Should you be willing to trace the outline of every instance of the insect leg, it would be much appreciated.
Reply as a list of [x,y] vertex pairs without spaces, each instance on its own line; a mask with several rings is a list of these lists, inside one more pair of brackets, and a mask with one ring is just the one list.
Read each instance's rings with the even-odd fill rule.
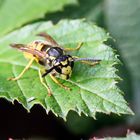
[[23,75],[30,67],[35,59],[36,58],[32,58],[23,70],[17,77],[12,77],[7,79],[10,80],[14,81],[20,79]]
[[92,66],[96,66],[94,65],[99,64],[100,61],[93,62],[85,61],[81,61],[82,63],[87,64]]
[[41,82],[43,86],[47,89],[48,93],[49,96],[53,95],[52,94],[50,87],[49,87],[42,77],[41,71],[40,68],[38,72],[39,72],[40,83]]
[[80,44],[79,42],[76,48],[64,48],[64,51],[74,51],[78,50],[82,47],[83,43],[82,41]]
[[61,87],[67,90],[70,90],[70,88],[66,86],[61,83],[51,74],[50,75],[51,79],[57,84]]
[[[89,58],[80,58],[76,56],[71,56],[75,59],[80,59],[76,61],[80,61],[82,63],[87,64],[93,66],[100,63],[101,60]],[[82,60],[83,59],[85,60]]]

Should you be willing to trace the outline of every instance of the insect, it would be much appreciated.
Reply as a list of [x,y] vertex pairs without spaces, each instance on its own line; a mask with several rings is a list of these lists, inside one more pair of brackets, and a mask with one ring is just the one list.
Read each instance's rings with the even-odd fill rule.
[[80,58],[67,54],[67,52],[72,51],[74,51],[80,49],[83,43],[79,43],[77,47],[75,48],[64,48],[59,45],[49,34],[45,33],[40,33],[37,35],[45,38],[45,40],[37,40],[30,43],[26,45],[27,44],[11,44],[9,45],[13,48],[15,48],[23,52],[25,57],[26,58],[30,60],[21,73],[16,77],[9,78],[9,80],[14,80],[12,81],[18,80],[22,77],[24,73],[28,70],[34,61],[35,61],[44,67],[44,73],[41,72],[41,69],[39,69],[39,76],[40,80],[43,85],[47,90],[49,95],[53,94],[52,93],[50,87],[49,87],[44,79],[45,76],[49,74],[52,80],[61,87],[67,90],[70,90],[70,88],[66,86],[59,82],[55,75],[57,74],[63,79],[68,79],[71,77],[73,66],[74,68],[74,62],[79,61],[80,61],[87,64],[94,65],[100,62],[102,60],[91,58]]

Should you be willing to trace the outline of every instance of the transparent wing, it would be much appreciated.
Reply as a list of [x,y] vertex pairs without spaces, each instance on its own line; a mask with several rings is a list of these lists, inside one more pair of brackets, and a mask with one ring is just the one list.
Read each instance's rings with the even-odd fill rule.
[[60,47],[60,45],[48,34],[43,32],[36,35],[39,36],[40,36],[45,38],[48,44],[53,46],[54,47]]
[[38,50],[27,47],[27,45],[23,44],[11,44],[9,45],[13,48],[15,48],[21,51],[29,53],[36,56],[41,59],[45,59],[46,53],[44,52],[38,51]]

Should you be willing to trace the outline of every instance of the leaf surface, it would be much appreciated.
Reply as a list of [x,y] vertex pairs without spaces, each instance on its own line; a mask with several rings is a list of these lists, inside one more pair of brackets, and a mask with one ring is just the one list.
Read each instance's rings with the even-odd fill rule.
[[[80,114],[83,113],[89,116],[95,117],[96,112],[101,112],[109,114],[111,112],[119,114],[134,114],[128,106],[122,95],[122,93],[116,85],[117,82],[120,78],[116,74],[117,69],[113,66],[119,62],[113,49],[103,43],[109,38],[107,33],[102,29],[91,23],[81,20],[63,20],[58,23],[54,25],[50,22],[42,22],[30,25],[24,27],[19,30],[15,31],[0,39],[0,50],[1,48],[0,57],[0,96],[12,101],[16,99],[23,104],[25,108],[29,109],[35,104],[41,104],[47,111],[51,111],[57,115],[66,118],[67,114],[70,110],[74,110]],[[46,78],[46,82],[50,87],[53,93],[53,96],[48,96],[47,90],[41,85],[38,75],[38,65],[34,64],[24,75],[20,80],[16,81],[7,81],[7,78],[13,76],[17,76],[22,70],[27,63],[27,60],[23,57],[22,53],[9,47],[9,43],[28,43],[34,40],[43,39],[34,35],[41,32],[45,31],[53,37],[61,46],[73,48],[76,47],[79,42],[83,42],[84,43],[80,50],[69,53],[72,55],[82,57],[90,57],[103,60],[99,64],[93,67],[76,61],[73,71],[72,76],[69,80],[63,80],[58,77],[58,80],[65,85],[71,88],[71,92],[60,87],[52,81],[49,75]]]

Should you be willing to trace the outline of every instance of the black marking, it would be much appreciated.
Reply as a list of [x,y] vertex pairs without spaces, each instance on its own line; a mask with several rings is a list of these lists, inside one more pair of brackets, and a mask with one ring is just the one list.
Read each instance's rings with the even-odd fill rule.
[[62,67],[57,67],[55,68],[56,72],[57,72],[61,74],[62,74],[62,69],[61,71]]
[[[74,63],[73,58],[72,61],[71,61],[68,59],[73,57],[69,56],[71,55],[63,55],[61,56],[55,60],[54,64],[55,66],[55,62],[57,64],[59,64],[59,68],[58,66],[55,68],[56,72],[60,73],[61,75],[62,73],[62,69],[65,67],[70,66],[72,70],[74,66]],[[67,59],[67,64],[63,65],[62,62],[66,61]],[[69,74],[68,77],[69,79]]]
[[[50,73],[51,72],[53,71],[51,70],[55,70],[57,73],[62,74],[63,74],[62,71],[62,69],[68,67],[66,66],[70,66],[72,70],[73,66],[74,68],[74,63],[73,59],[69,60],[69,58],[73,58],[69,55],[63,55],[59,56],[57,59],[53,60],[50,60],[51,64],[55,65],[53,66],[48,70],[46,70],[46,72],[41,76],[43,77]],[[67,80],[68,79],[70,78],[70,77],[70,73],[65,75]],[[64,62],[67,61],[67,64],[63,65],[62,62]],[[53,55],[54,53],[52,50],[51,48],[51,54],[53,52]]]
[[73,70],[74,64],[74,62],[72,61],[70,62],[69,63],[69,64]]
[[66,75],[66,79],[69,79],[69,75]]
[[[61,56],[55,60],[55,63],[59,63],[63,66],[67,66],[69,63],[70,62],[74,62],[73,61],[69,61],[68,58],[72,56],[69,55],[63,55]],[[64,65],[63,65],[60,63],[67,60],[67,62],[68,60],[68,64]]]
[[37,62],[41,65],[45,66],[45,62],[40,60]]
[[42,49],[41,47],[41,51],[45,51],[49,48],[51,48],[51,46],[49,45],[43,44]]

